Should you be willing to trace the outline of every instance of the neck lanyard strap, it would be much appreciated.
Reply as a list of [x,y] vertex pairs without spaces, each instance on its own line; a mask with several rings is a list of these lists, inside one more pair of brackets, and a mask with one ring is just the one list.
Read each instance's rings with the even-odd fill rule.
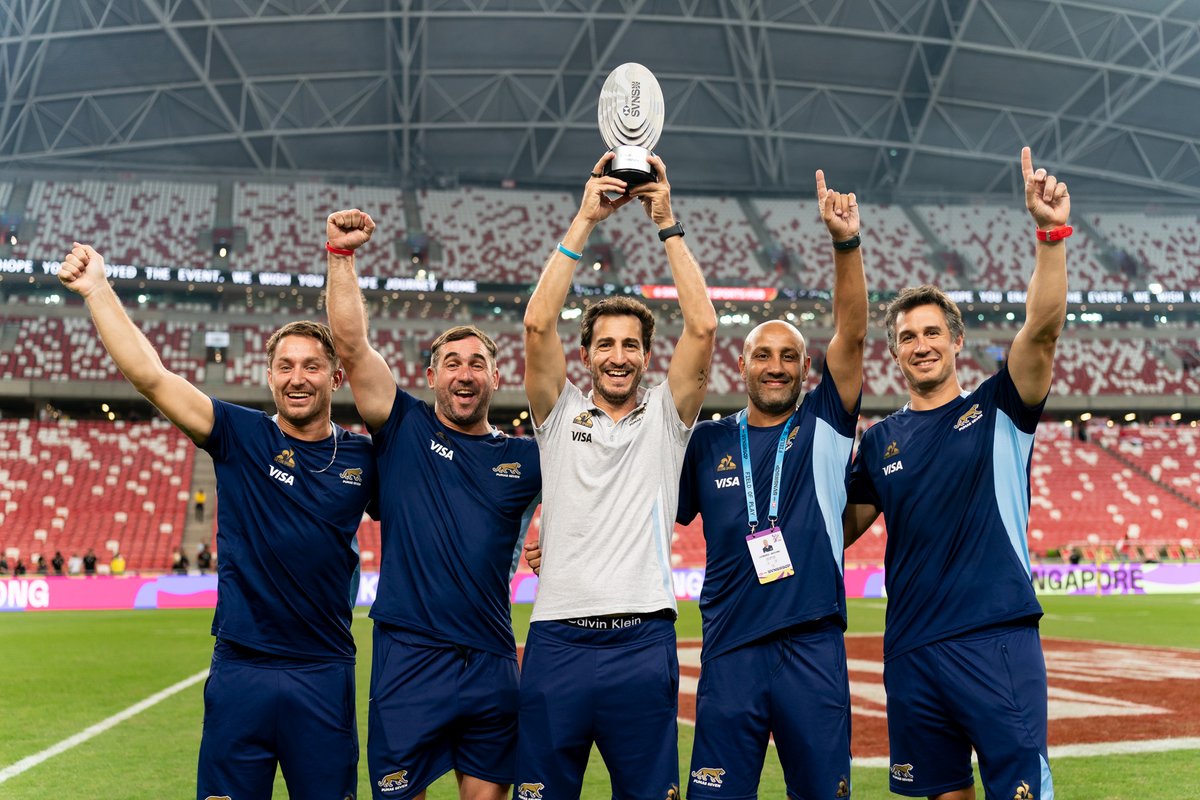
[[[748,429],[747,413],[744,409],[738,412],[738,423],[742,462],[743,484],[746,495],[746,502],[750,528],[752,532],[757,528],[758,520],[753,481]],[[772,528],[778,518],[778,507],[783,461],[789,433],[792,425],[793,417],[789,417],[782,430],[777,444],[770,497],[769,518]]]

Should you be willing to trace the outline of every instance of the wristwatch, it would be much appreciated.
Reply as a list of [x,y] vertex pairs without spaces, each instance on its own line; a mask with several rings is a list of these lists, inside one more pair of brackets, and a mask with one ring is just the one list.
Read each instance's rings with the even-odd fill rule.
[[685,236],[685,231],[681,222],[678,221],[673,225],[658,231],[658,236],[660,241],[664,242],[673,237],[678,236]]

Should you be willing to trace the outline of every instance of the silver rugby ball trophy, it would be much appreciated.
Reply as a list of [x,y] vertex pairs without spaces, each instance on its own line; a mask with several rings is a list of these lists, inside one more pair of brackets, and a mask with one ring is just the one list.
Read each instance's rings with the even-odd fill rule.
[[657,174],[647,160],[661,136],[664,116],[664,103],[661,89],[654,75],[643,65],[631,62],[620,65],[609,74],[601,90],[598,106],[598,121],[601,134],[606,144],[614,153],[614,158],[605,166],[605,173],[625,181],[631,186],[657,180]]

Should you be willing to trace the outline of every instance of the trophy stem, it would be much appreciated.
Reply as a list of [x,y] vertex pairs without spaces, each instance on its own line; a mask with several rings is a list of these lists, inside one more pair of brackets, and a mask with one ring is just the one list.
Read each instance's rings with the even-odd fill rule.
[[651,153],[648,149],[633,145],[619,145],[613,149],[614,157],[606,166],[604,173],[625,181],[630,187],[657,180],[657,173],[648,162],[648,157]]

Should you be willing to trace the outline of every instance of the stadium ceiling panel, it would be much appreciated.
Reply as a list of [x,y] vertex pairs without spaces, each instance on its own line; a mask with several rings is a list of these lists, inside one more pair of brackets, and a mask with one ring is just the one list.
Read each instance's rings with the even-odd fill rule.
[[653,69],[664,91],[668,118],[659,148],[677,184],[692,189],[808,194],[813,170],[824,166],[839,186],[855,187],[866,196],[923,199],[1017,191],[1017,149],[1029,143],[1039,162],[1106,198],[1188,203],[1200,198],[1200,0],[809,0],[176,0],[0,0],[0,169],[108,170],[155,169],[241,175],[373,177],[410,186],[511,180],[520,185],[576,186],[603,149],[596,122],[596,102],[603,79],[619,62],[638,61]]

